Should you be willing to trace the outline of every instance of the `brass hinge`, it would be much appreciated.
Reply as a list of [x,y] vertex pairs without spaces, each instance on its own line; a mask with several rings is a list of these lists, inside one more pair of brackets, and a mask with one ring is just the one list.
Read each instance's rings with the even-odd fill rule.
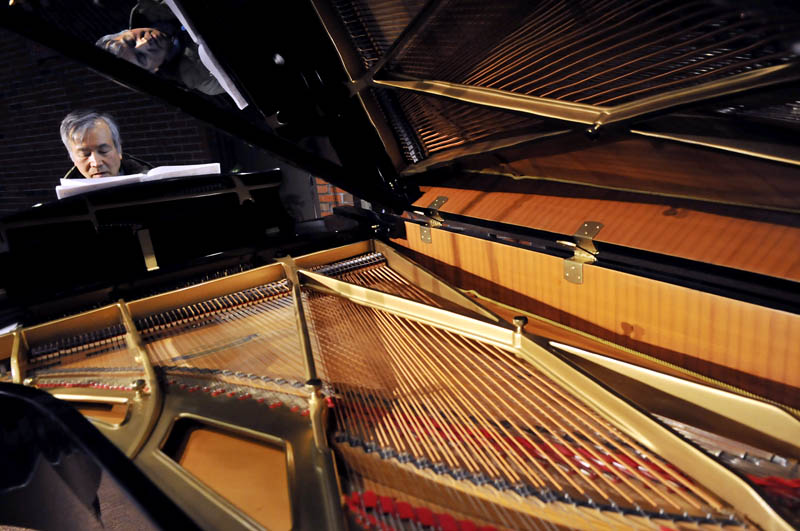
[[583,264],[590,264],[596,262],[598,252],[594,244],[593,239],[604,225],[600,222],[588,221],[583,223],[573,236],[574,242],[562,240],[556,242],[573,250],[573,256],[564,260],[564,277],[567,281],[578,284],[583,284]]
[[424,215],[427,225],[420,225],[420,236],[423,243],[431,243],[431,228],[437,228],[443,225],[444,221],[438,211],[438,210],[449,198],[445,196],[438,196],[427,208]]

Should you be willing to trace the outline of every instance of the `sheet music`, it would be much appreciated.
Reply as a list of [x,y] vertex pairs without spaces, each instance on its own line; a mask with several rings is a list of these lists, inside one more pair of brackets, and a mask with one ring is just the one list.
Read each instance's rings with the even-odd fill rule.
[[181,177],[220,174],[220,163],[207,163],[207,164],[164,166],[154,168],[145,173],[129,175],[88,179],[62,179],[56,189],[57,198],[60,199],[97,190],[138,182],[146,182],[175,177]]
[[186,18],[174,2],[174,0],[165,0],[167,5],[187,31],[191,38],[198,46],[198,52],[200,59],[203,64],[217,80],[222,88],[230,95],[240,110],[246,107],[248,103],[208,49],[203,39],[194,30],[188,23]]

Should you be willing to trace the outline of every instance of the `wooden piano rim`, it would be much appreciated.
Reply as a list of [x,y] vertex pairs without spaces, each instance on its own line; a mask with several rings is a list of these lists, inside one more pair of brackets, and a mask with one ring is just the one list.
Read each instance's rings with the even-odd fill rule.
[[[672,208],[676,215],[665,215],[670,209],[668,199],[651,204],[641,203],[623,206],[621,202],[608,200],[536,195],[532,194],[487,192],[430,186],[415,204],[419,208],[425,208],[441,195],[449,198],[439,211],[533,229],[568,235],[574,234],[584,222],[589,220],[601,222],[604,226],[594,240],[646,251],[800,282],[800,267],[786,257],[787,250],[800,247],[800,228],[780,225],[763,221],[746,220],[685,208]],[[540,214],[545,207],[558,210],[560,214],[551,217],[545,222]],[[697,223],[708,230],[697,232]],[[635,211],[637,216],[631,217],[630,211]]]

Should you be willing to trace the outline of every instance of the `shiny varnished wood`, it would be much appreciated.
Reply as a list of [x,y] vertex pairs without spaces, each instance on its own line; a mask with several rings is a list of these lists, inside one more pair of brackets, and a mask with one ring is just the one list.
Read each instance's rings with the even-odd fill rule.
[[568,181],[621,190],[633,190],[679,198],[691,198],[731,204],[756,206],[797,211],[800,207],[800,170],[797,166],[732,154],[673,142],[647,138],[635,138],[592,141],[583,137],[563,136],[544,142],[519,147],[503,152],[502,157],[479,157],[462,165],[465,169],[510,175],[517,178],[550,179],[562,182]]
[[283,449],[265,442],[237,436],[211,427],[200,426],[187,433],[180,456],[176,456],[180,465],[268,529],[283,530],[291,529],[292,519],[288,488],[286,454]]
[[566,281],[563,276],[563,259],[519,248],[434,229],[431,244],[423,243],[419,236],[419,226],[407,223],[408,238],[395,242],[413,251],[413,257],[447,280],[462,288],[475,290],[480,294],[688,369],[794,407],[800,406],[800,362],[796,346],[800,341],[800,316],[686,288],[593,266],[584,266],[584,283],[579,285]]
[[[449,200],[438,210],[445,212],[569,235],[573,234],[586,220],[598,221],[604,225],[595,240],[788,279],[800,282],[800,255],[787,251],[800,248],[800,227],[772,222],[768,213],[760,220],[738,218],[728,213],[717,213],[684,206],[677,207],[666,198],[654,198],[649,202],[631,202],[623,200],[623,194],[611,191],[600,192],[599,197],[582,197],[566,194],[563,185],[551,183],[533,183],[528,187],[533,193],[487,191],[436,186],[424,188],[425,193],[414,205],[427,208],[437,197],[444,196]],[[501,187],[504,181],[511,181],[510,177],[486,177]],[[772,214],[778,219],[786,216]]]

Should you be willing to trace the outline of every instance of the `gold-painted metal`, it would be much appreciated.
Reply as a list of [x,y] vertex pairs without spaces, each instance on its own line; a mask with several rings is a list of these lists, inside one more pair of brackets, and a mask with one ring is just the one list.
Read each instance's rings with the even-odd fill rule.
[[324,250],[294,258],[296,265],[301,268],[307,268],[327,264],[333,262],[340,261],[351,257],[370,252],[373,248],[369,239],[364,241]]
[[721,80],[695,86],[674,90],[615,106],[597,106],[518,94],[500,90],[434,80],[423,80],[400,74],[393,74],[393,79],[372,81],[377,85],[438,95],[462,101],[582,124],[590,124],[595,128],[677,106],[735,93],[794,79],[800,77],[795,67],[789,63],[738,74]]
[[734,75],[727,78],[691,87],[669,91],[659,95],[649,97],[612,107],[595,122],[598,126],[630,119],[635,117],[681,105],[733,94],[740,92],[800,78],[797,67],[789,63],[759,69]]
[[128,307],[133,318],[137,319],[169,310],[205,301],[239,291],[279,280],[282,276],[282,270],[278,264],[272,264],[251,270],[202,283],[197,285],[129,302]]
[[97,429],[129,457],[133,458],[137,442],[141,442],[141,435],[146,429],[147,418],[145,408],[145,402],[136,400],[133,392],[124,390],[110,390],[94,388],[57,388],[49,391],[54,397],[67,402],[89,402],[111,404],[123,404],[127,405],[126,417],[120,423],[112,423],[89,416],[86,417]]
[[791,530],[790,526],[740,476],[724,467],[702,451],[688,444],[679,436],[664,428],[654,419],[612,392],[592,378],[575,369],[568,363],[532,339],[507,328],[449,312],[404,299],[301,270],[299,274],[310,279],[306,286],[328,293],[334,293],[356,303],[381,310],[481,341],[491,343],[513,352],[570,392],[593,406],[607,421],[682,470],[689,471],[695,480],[723,499],[764,529]]
[[426,269],[410,260],[390,246],[378,240],[374,240],[374,250],[382,254],[391,268],[410,283],[428,292],[436,295],[471,312],[476,313],[494,322],[501,321],[498,316],[448,284],[440,278]]
[[[275,263],[203,283],[126,303],[133,318],[137,319],[169,310],[201,302],[279,280],[284,277],[282,265]],[[303,267],[311,267],[369,252],[370,248],[369,240],[308,254],[297,258],[299,264]]]
[[137,231],[137,237],[143,254],[145,265],[147,271],[154,271],[159,269],[152,242],[149,229],[142,229]]
[[501,139],[470,143],[466,145],[454,147],[438,153],[430,154],[427,158],[405,168],[400,174],[407,175],[412,175],[424,172],[439,165],[464,157],[487,153],[505,148],[517,146],[527,143],[573,132],[568,129],[523,135]]
[[461,101],[525,113],[550,118],[591,125],[601,118],[607,109],[588,105],[534,97],[495,89],[463,85],[449,82],[415,79],[394,74],[395,80],[376,80],[372,83],[378,86],[395,88],[443,96]]
[[138,406],[131,414],[131,419],[137,422],[121,426],[126,426],[127,444],[123,450],[132,460],[137,455],[152,431],[158,418],[163,400],[163,394],[157,376],[140,335],[136,328],[128,308],[123,300],[116,304],[126,331],[126,342],[129,348],[134,354],[135,360],[142,365],[148,393],[143,393],[143,386],[134,384],[134,404]]
[[658,365],[692,379],[700,381],[706,385],[732,393],[737,395],[754,399],[784,410],[800,419],[800,410],[789,407],[727,383],[690,370],[647,354],[635,350],[600,337],[547,318],[498,301],[490,298],[474,290],[459,290],[464,293],[493,306],[497,306],[528,317],[604,346],[610,347],[630,356]]
[[300,341],[300,347],[303,355],[306,373],[306,378],[310,385],[318,390],[320,385],[317,379],[316,368],[314,362],[310,335],[308,329],[302,297],[301,286],[300,280],[297,274],[298,270],[294,260],[289,256],[276,259],[284,269],[285,274],[291,285],[293,299],[294,303],[295,315]]
[[132,382],[132,388],[134,391],[136,400],[141,400],[144,396],[144,391],[146,387],[146,381],[142,379],[137,379]]
[[37,345],[53,341],[61,337],[66,337],[78,335],[88,330],[97,330],[120,324],[119,314],[116,305],[112,305],[103,307],[60,319],[23,329],[24,339],[28,345]]
[[23,332],[21,331],[15,331],[13,334],[13,342],[10,361],[12,378],[12,382],[17,383],[22,383],[25,379],[25,371],[26,367],[25,358],[26,349],[24,348],[22,336]]
[[329,449],[326,432],[328,411],[327,401],[322,393],[319,385],[308,385],[310,393],[309,400],[309,414],[311,421],[314,439],[316,447],[323,452]]
[[550,345],[645,384],[667,394],[686,401],[756,430],[772,438],[778,439],[793,449],[793,455],[800,455],[800,420],[778,407],[750,398],[739,396],[731,393],[655,371],[564,344],[551,341]]
[[[339,490],[330,451],[320,452],[316,447],[309,417],[299,415],[284,407],[269,409],[253,400],[243,401],[222,397],[214,398],[204,393],[177,392],[166,395],[160,420],[135,462],[166,494],[189,514],[202,529],[263,529],[260,525],[206,485],[198,480],[162,451],[176,420],[189,418],[210,426],[285,447],[293,528],[300,530],[330,529],[342,531],[345,527],[339,506]],[[317,502],[316,510],[306,510],[310,499]]]
[[[187,492],[194,491],[201,494],[205,501],[213,506],[225,518],[229,518],[238,524],[241,528],[246,529],[261,530],[262,526],[248,515],[239,509],[210,486],[201,481],[166,454],[162,450],[176,422],[181,419],[191,419],[201,424],[220,429],[234,436],[238,435],[264,441],[269,444],[283,448],[287,457],[287,470],[291,476],[293,472],[292,465],[294,461],[292,454],[285,440],[274,435],[244,427],[240,424],[213,418],[198,414],[186,412],[168,411],[174,415],[165,414],[165,420],[170,420],[170,425],[165,436],[160,438],[158,442],[158,449],[152,452],[152,457],[156,459],[161,467],[178,476],[168,483],[172,488]],[[290,496],[290,503],[295,500],[294,496]],[[230,526],[229,522],[224,527]]]
[[467,337],[489,342],[501,347],[513,347],[513,330],[478,319],[465,316],[393,295],[368,288],[351,284],[309,271],[298,270],[299,277],[306,279],[304,286],[318,291],[343,297],[355,303],[385,311],[420,322],[455,332]]
[[92,389],[60,389],[50,394],[56,398],[68,402],[76,402],[106,404],[119,404],[127,406],[125,417],[120,423],[112,423],[89,416],[86,418],[102,432],[112,429],[117,429],[128,421],[130,417],[133,397],[124,395],[120,396],[118,390],[111,394],[107,390]]
[[715,149],[787,164],[800,165],[800,151],[794,146],[782,146],[782,152],[777,152],[773,143],[746,141],[740,139],[712,138],[702,136],[673,133],[667,133],[648,131],[640,129],[633,129],[629,132],[648,137],[673,141]]
[[99,403],[106,403],[125,404],[129,403],[130,399],[129,397],[121,396],[115,396],[99,393],[92,393],[93,389],[81,389],[73,393],[66,390],[52,393],[54,397],[62,400]]
[[737,474],[722,466],[704,452],[686,443],[680,436],[663,428],[656,420],[642,412],[588,376],[576,370],[532,340],[524,337],[517,354],[560,384],[572,393],[583,398],[602,414],[607,420],[645,446],[684,471],[690,472],[693,479],[730,504],[762,528],[788,531],[793,528],[744,480]]
[[[314,453],[325,463],[330,463],[332,467],[334,461],[332,452],[327,442],[328,410],[326,400],[322,393],[322,382],[318,379],[312,351],[310,335],[305,315],[301,289],[301,281],[295,261],[289,256],[277,259],[284,268],[286,276],[291,283],[296,319],[301,342],[300,346],[303,354],[306,371],[307,382],[306,386],[309,390],[309,415],[313,437]],[[335,473],[328,473],[325,478],[328,488],[323,491],[324,502],[323,507],[327,514],[326,519],[332,522],[340,518],[337,508],[339,496],[338,478]]]

